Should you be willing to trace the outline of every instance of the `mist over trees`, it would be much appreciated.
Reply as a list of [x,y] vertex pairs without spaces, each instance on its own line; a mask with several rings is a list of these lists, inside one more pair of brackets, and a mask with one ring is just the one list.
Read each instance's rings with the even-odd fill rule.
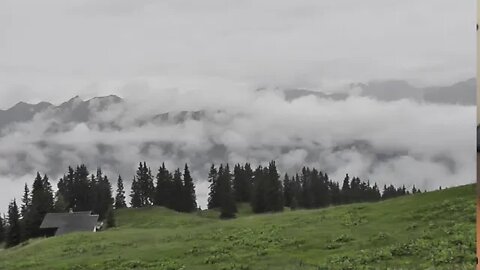
[[[334,205],[364,202],[372,202],[422,192],[414,186],[410,191],[404,186],[385,185],[381,191],[377,184],[346,175],[341,184],[330,179],[328,174],[314,168],[304,167],[296,175],[280,174],[274,160],[266,166],[259,166],[253,169],[249,163],[233,165],[233,171],[229,164],[211,165],[208,176],[209,188],[207,209],[218,209],[220,219],[236,218],[239,204],[249,204],[254,213],[280,212],[287,208],[293,210],[298,208],[309,209],[326,207]],[[123,178],[119,175],[116,182],[116,191],[114,196],[110,180],[99,167],[95,173],[90,173],[84,164],[74,167],[69,167],[66,173],[58,180],[56,192],[54,192],[48,176],[37,173],[31,188],[25,184],[20,207],[14,199],[9,205],[7,216],[0,216],[0,243],[4,242],[7,248],[32,238],[45,236],[39,227],[48,212],[89,211],[97,215],[107,228],[116,226],[114,210],[128,207]],[[195,181],[192,177],[188,164],[171,172],[163,162],[154,175],[146,162],[140,162],[132,181],[129,204],[133,208],[160,206],[180,212],[190,213],[198,210],[195,189]]]

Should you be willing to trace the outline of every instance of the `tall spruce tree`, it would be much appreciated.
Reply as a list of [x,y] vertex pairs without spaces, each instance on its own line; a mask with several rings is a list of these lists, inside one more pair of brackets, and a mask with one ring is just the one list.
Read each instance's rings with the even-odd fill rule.
[[173,207],[172,203],[173,199],[171,195],[172,189],[172,177],[170,173],[165,166],[165,163],[162,163],[161,167],[160,167],[156,176],[156,184],[154,198],[154,204],[160,206],[171,208]]
[[53,192],[47,176],[46,175],[42,178],[38,172],[32,187],[31,200],[31,206],[22,222],[24,223],[24,233],[27,234],[22,237],[25,239],[31,237],[36,237],[40,236],[40,225],[46,213],[53,211]]
[[139,208],[143,206],[142,204],[140,188],[137,180],[135,176],[132,182],[130,197],[131,197],[131,201],[130,203],[132,208]]
[[274,212],[283,211],[283,207],[284,203],[283,198],[283,189],[278,172],[276,166],[275,161],[271,161],[268,168],[267,181],[267,186],[265,195],[266,197],[265,199],[267,203],[267,211]]
[[208,177],[208,181],[210,184],[209,189],[210,189],[209,193],[208,204],[208,209],[212,209],[217,208],[220,206],[219,198],[218,183],[218,172],[214,164],[212,164],[209,173]]
[[235,200],[238,202],[249,202],[251,193],[251,170],[248,163],[244,167],[239,164],[235,165],[233,175],[233,188]]
[[222,164],[219,169],[218,186],[220,201],[220,218],[227,219],[234,218],[237,211],[235,200],[232,188],[232,182],[231,177],[232,177],[228,163],[224,169]]
[[30,192],[27,184],[25,182],[24,189],[24,193],[22,198],[21,213],[22,218],[25,218],[29,209],[31,205],[31,201]]
[[73,168],[69,166],[68,169],[68,173],[61,178],[60,179],[57,184],[58,192],[61,194],[67,205],[66,209],[73,209],[75,204],[74,192],[75,178],[75,172]]
[[10,204],[8,208],[8,227],[5,239],[6,245],[6,247],[12,247],[18,245],[21,241],[21,232],[20,215],[18,207],[15,200],[13,200]]
[[351,201],[350,181],[350,180],[349,176],[347,173],[344,179],[341,191],[342,197],[342,203],[350,203]]
[[197,208],[195,189],[195,186],[192,178],[187,164],[185,164],[184,173],[184,178],[183,197],[183,201],[184,207],[183,211],[188,212],[192,212],[196,210]]
[[311,175],[311,171],[310,168],[308,168],[304,167],[303,169],[302,167],[302,172],[300,177],[301,187],[300,206],[304,208],[312,208],[313,206],[313,201],[311,189],[312,183]]
[[293,191],[293,181],[291,181],[287,173],[285,173],[283,182],[284,190],[284,203],[286,207],[291,207],[292,201],[294,196]]
[[172,195],[174,199],[173,208],[173,210],[180,211],[184,210],[183,209],[184,202],[183,198],[184,190],[183,192],[184,186],[180,169],[176,169],[174,173],[173,180],[173,190]]
[[125,199],[125,193],[124,188],[123,181],[120,175],[119,174],[117,181],[117,187],[115,199],[115,209],[127,208],[125,207],[127,207]]
[[96,203],[92,201],[92,184],[89,178],[89,173],[87,167],[83,164],[76,167],[75,175],[72,192],[73,192],[73,201],[74,203],[73,210],[78,211],[89,211],[93,210],[92,207]]
[[69,210],[67,201],[66,201],[64,197],[61,193],[57,191],[55,197],[54,208],[54,212],[58,213],[62,213],[67,211]]
[[104,220],[109,209],[112,208],[114,201],[112,196],[111,185],[109,181],[107,176],[103,176],[98,180],[97,187],[97,199],[96,203],[97,207],[96,206],[97,211],[96,211],[99,215],[99,220]]
[[141,203],[141,207],[148,206],[153,204],[154,191],[154,187],[153,178],[150,168],[148,168],[146,162],[142,162],[144,164],[140,163],[136,173],[136,177],[138,186],[139,196]]
[[254,213],[262,213],[267,211],[267,203],[265,195],[267,187],[267,183],[268,169],[260,166],[254,171],[254,179],[252,191],[251,202],[252,209]]

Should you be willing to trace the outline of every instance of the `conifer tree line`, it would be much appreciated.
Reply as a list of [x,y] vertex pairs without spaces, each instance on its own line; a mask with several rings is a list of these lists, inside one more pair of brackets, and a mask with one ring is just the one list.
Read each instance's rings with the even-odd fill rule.
[[[229,164],[211,165],[208,176],[209,188],[208,209],[219,209],[221,218],[234,218],[238,210],[237,203],[250,203],[253,213],[282,212],[286,206],[291,209],[303,208],[307,209],[361,202],[371,202],[422,192],[414,186],[410,192],[405,186],[385,185],[381,191],[376,183],[372,184],[368,181],[363,181],[356,177],[350,178],[348,173],[341,184],[330,179],[327,174],[314,168],[304,167],[299,173],[292,175],[284,174],[282,178],[277,169],[275,161],[271,161],[266,167],[259,166],[253,170],[250,163],[237,164],[231,169]],[[7,215],[0,215],[0,243],[5,242],[6,247],[14,246],[31,238],[42,236],[40,225],[46,213],[52,212],[83,211],[91,211],[110,227],[115,226],[113,210],[127,207],[124,183],[121,176],[117,177],[115,197],[109,179],[99,167],[94,174],[89,172],[85,165],[80,165],[75,168],[69,167],[67,172],[58,180],[56,193],[52,188],[48,176],[37,173],[31,189],[25,184],[20,206],[15,199],[9,204]],[[171,172],[162,163],[155,175],[145,162],[141,162],[132,180],[130,196],[130,206],[134,208],[153,206],[161,206],[180,212],[193,212],[197,210],[195,186],[187,163],[183,169],[178,168]]]
[[155,177],[150,169],[145,162],[140,163],[133,180],[131,188],[131,196],[130,206],[136,208],[150,206],[162,206],[180,212],[193,212],[197,209],[195,186],[187,163],[182,171],[179,167],[173,173],[168,170],[163,162],[158,171]]
[[352,178],[347,174],[344,179],[342,185],[330,179],[328,174],[313,168],[303,167],[301,172],[291,176],[285,174],[281,180],[277,169],[275,161],[271,161],[267,167],[258,166],[254,171],[249,163],[242,165],[236,163],[232,174],[228,165],[221,164],[217,169],[215,165],[211,165],[208,178],[210,185],[208,204],[209,209],[220,209],[220,218],[234,218],[237,211],[236,203],[250,203],[253,213],[282,212],[286,206],[292,209],[301,208],[308,209],[326,207],[332,205],[366,202],[372,202],[415,193],[422,193],[414,185],[410,193],[404,186],[396,188],[392,185],[385,186],[381,192],[376,183],[372,184],[368,181],[362,181],[357,177]]
[[[95,214],[99,214],[99,219],[106,222],[107,226],[111,227],[115,225],[113,214],[114,199],[112,197],[111,185],[107,176],[103,174],[101,168],[97,169],[96,174],[90,174],[85,165],[80,165],[75,168],[69,167],[67,172],[59,180],[57,184],[57,191],[54,192],[47,175],[42,176],[38,172],[35,178],[31,190],[26,183],[25,185],[20,207],[15,199],[9,204],[7,217],[0,218],[0,244],[3,240],[6,247],[14,246],[31,238],[40,237],[44,235],[40,228],[40,226],[46,214],[52,212],[56,212],[60,213],[70,211],[91,211]],[[117,192],[117,198],[121,198],[122,191]],[[123,204],[119,201],[118,206],[126,206],[125,201]]]

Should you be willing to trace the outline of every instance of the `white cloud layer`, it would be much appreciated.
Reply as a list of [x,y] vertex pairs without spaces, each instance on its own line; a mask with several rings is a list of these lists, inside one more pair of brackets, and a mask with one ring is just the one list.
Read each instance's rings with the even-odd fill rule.
[[[156,101],[140,109],[136,102],[113,105],[104,111],[96,112],[87,123],[62,123],[53,112],[38,114],[32,122],[13,125],[0,140],[0,174],[6,179],[25,178],[28,173],[33,178],[35,170],[48,173],[55,179],[69,166],[85,162],[91,170],[101,165],[110,175],[113,181],[119,173],[129,182],[139,161],[146,160],[155,172],[163,160],[170,169],[183,166],[185,162],[189,163],[197,180],[199,201],[205,203],[208,185],[204,183],[211,162],[250,162],[255,166],[276,159],[282,172],[294,173],[304,165],[314,166],[329,173],[333,179],[340,181],[346,173],[383,184],[404,184],[410,188],[414,183],[423,190],[474,182],[475,106],[443,105],[422,103],[406,100],[384,102],[362,97],[350,97],[342,102],[306,96],[288,103],[281,92],[268,89],[261,91],[240,91],[237,102],[229,96],[217,98],[215,103],[197,101],[195,105],[183,104],[182,100],[194,97],[197,91],[178,93],[168,107],[155,107]],[[198,120],[189,119],[184,122],[164,122],[148,121],[143,125],[139,125],[137,120],[160,113],[166,110],[175,112],[186,108],[204,111],[204,115]],[[207,97],[214,97],[214,92],[206,91]],[[59,126],[55,132],[50,131]]]

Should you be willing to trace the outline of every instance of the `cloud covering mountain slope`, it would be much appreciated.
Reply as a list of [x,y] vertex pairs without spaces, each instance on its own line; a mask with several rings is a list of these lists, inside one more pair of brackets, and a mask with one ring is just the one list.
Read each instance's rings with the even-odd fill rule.
[[0,204],[6,205],[13,195],[19,197],[25,181],[31,182],[36,171],[49,174],[54,181],[71,165],[86,163],[92,171],[99,165],[114,179],[117,173],[129,182],[139,161],[146,160],[154,172],[163,161],[172,169],[188,162],[191,166],[196,181],[199,203],[204,207],[207,197],[207,170],[212,162],[250,162],[257,165],[276,159],[282,171],[293,173],[306,164],[326,170],[333,179],[340,181],[346,173],[376,182],[412,185],[425,189],[469,183],[474,179],[474,160],[473,151],[475,131],[473,127],[475,107],[461,104],[435,103],[420,101],[415,98],[386,100],[358,95],[347,95],[341,98],[332,98],[327,94],[313,94],[305,90],[293,92],[267,88],[261,91],[239,91],[221,94],[212,91],[205,100],[200,97],[194,102],[182,102],[195,99],[196,92],[174,91],[163,94],[164,99],[124,100],[116,96],[99,97],[85,101],[77,97],[57,106],[47,103],[32,105],[21,103],[6,111],[0,111],[0,182],[7,183],[8,189],[2,191]]

